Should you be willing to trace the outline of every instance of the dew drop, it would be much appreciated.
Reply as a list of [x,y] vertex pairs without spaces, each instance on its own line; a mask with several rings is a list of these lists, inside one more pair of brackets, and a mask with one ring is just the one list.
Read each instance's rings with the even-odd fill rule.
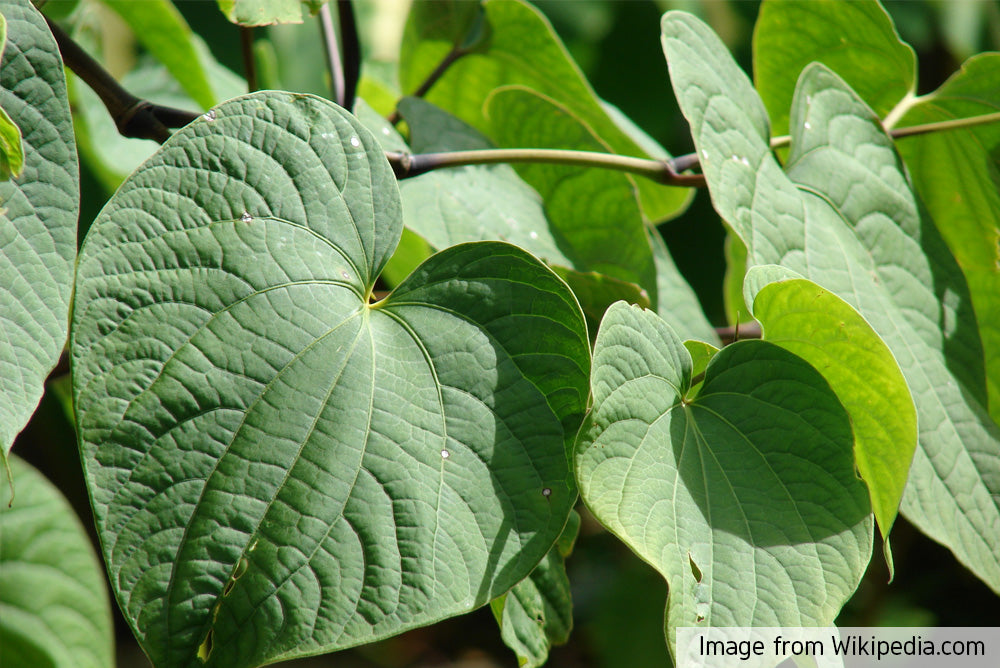
[[446,459],[450,457],[450,454],[448,450],[441,450],[440,454],[443,459]]
[[350,138],[350,142],[353,147],[359,147],[361,144],[359,139],[357,136],[353,136]]
[[253,218],[249,213],[250,212],[244,211],[240,217],[240,221],[246,223],[252,222]]
[[214,109],[210,109],[209,111],[205,112],[202,116],[203,119],[207,121],[214,121],[216,118],[216,113]]
[[703,159],[708,159],[708,154],[707,150],[703,149],[702,148],[701,154]]
[[350,280],[351,279],[351,275],[346,271],[342,270],[341,272],[341,276],[346,280]]
[[253,543],[248,547],[247,552],[249,553],[254,551],[257,547],[259,540],[260,539],[254,539]]
[[385,127],[383,127],[382,130],[382,134],[388,136],[390,135],[390,131],[389,128]]
[[529,237],[534,240],[538,238],[538,235],[536,231],[530,231],[529,233]]
[[808,121],[803,123],[804,127],[807,130],[811,129],[811,125]]
[[750,166],[750,163],[747,157],[746,158],[745,156],[740,159],[741,163],[745,166]]
[[334,134],[327,132],[325,132],[321,134],[321,138],[324,139],[330,139],[334,138]]
[[553,491],[549,488],[547,487],[542,489],[542,495],[547,498],[551,496],[552,492]]

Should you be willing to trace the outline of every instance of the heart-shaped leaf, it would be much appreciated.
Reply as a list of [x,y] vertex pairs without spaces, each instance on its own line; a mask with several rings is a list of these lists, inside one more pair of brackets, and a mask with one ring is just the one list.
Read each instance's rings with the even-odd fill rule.
[[808,280],[790,277],[778,267],[756,266],[748,272],[746,301],[753,305],[753,316],[762,323],[764,338],[805,359],[824,375],[850,416],[855,440],[854,453],[859,474],[868,484],[873,510],[885,541],[896,518],[917,440],[917,419],[915,406],[900,368],[887,346],[860,314],[840,298]]
[[866,488],[855,474],[850,419],[833,390],[816,369],[789,351],[766,341],[742,341],[724,348],[710,361],[697,396],[692,396],[692,357],[672,329],[655,314],[619,303],[609,308],[595,342],[592,382],[594,406],[579,434],[575,466],[582,498],[595,516],[668,580],[667,639],[673,647],[678,626],[809,626],[830,624],[863,575],[871,555],[873,526]]
[[791,269],[844,299],[869,322],[895,356],[917,406],[919,441],[903,500],[903,510],[925,533],[947,545],[994,590],[1000,591],[1000,476],[1000,429],[987,415],[983,351],[966,281],[933,224],[921,216],[892,143],[875,115],[839,77],[821,65],[811,65],[800,78],[791,113],[792,142],[786,175],[769,149],[768,120],[761,100],[719,39],[701,21],[683,13],[668,13],[663,19],[663,41],[677,98],[689,122],[716,209],[747,244],[749,265],[775,264]]
[[0,656],[5,666],[61,668],[106,668],[113,665],[113,640],[111,612],[102,569],[87,534],[70,505],[57,489],[36,470],[16,456],[10,456],[11,468],[17,484],[13,504],[8,506],[7,484],[0,484],[0,603]]
[[317,97],[268,92],[231,100],[175,135],[123,185],[96,222],[82,250],[75,303],[72,355],[78,424],[90,490],[109,572],[122,608],[156,666],[252,666],[375,640],[481,606],[525,578],[557,539],[574,501],[565,447],[587,406],[589,351],[583,316],[569,288],[534,257],[508,243],[484,242],[455,246],[431,257],[382,302],[368,303],[376,278],[399,239],[402,227],[398,189],[380,146],[352,115]]
[[14,179],[0,181],[0,461],[7,455],[17,434],[26,423],[42,396],[44,380],[56,363],[64,347],[76,245],[76,226],[79,203],[79,180],[72,122],[67,101],[62,59],[43,17],[27,1],[1,0],[0,11],[7,20],[7,40],[0,70],[0,106],[23,132],[24,160],[22,173]]

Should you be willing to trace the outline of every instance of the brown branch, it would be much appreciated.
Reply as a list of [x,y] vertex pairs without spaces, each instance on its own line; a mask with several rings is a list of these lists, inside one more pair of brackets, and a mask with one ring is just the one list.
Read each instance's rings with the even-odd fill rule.
[[99,96],[115,123],[121,136],[134,138],[151,139],[163,143],[170,135],[170,128],[181,127],[199,117],[198,113],[154,104],[128,92],[93,58],[56,24],[46,17],[46,21],[57,43],[64,62]]

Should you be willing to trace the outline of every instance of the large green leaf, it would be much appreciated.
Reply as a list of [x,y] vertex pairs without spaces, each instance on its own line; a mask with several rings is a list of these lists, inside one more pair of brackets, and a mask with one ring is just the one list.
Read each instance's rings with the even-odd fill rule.
[[769,150],[767,113],[750,83],[709,28],[689,15],[669,12],[663,20],[664,43],[676,95],[690,124],[715,207],[748,246],[748,265],[775,264],[789,268],[843,298],[866,319],[895,355],[917,407],[919,440],[902,505],[907,517],[932,537],[948,545],[962,561],[994,589],[1000,591],[1000,460],[1000,431],[986,413],[983,355],[968,290],[960,271],[932,223],[921,217],[891,141],[872,112],[837,76],[819,64],[807,68],[799,83],[791,114],[792,145],[787,176]]
[[91,496],[107,564],[122,608],[156,666],[251,666],[375,640],[481,606],[524,579],[557,539],[574,501],[566,448],[586,406],[590,353],[582,314],[570,290],[538,260],[514,246],[497,242],[457,245],[432,257],[383,301],[369,304],[375,280],[399,240],[402,225],[398,188],[378,142],[351,114],[313,96],[266,92],[231,100],[176,134],[119,189],[88,234],[79,262],[71,347],[78,426]]
[[[918,192],[967,278],[982,340],[986,367],[989,411],[994,421],[1000,422],[1000,123],[994,123],[946,132],[934,132],[899,140],[897,144]],[[899,123],[900,127],[967,118],[1000,112],[1000,54],[992,53],[973,57],[937,91],[916,99]]]
[[504,595],[490,603],[501,630],[501,636],[507,646],[515,652],[520,667],[537,668],[545,664],[552,646],[566,643],[573,625],[571,591],[564,561],[570,554],[579,531],[581,521],[579,513],[571,512],[568,523],[556,544],[528,577]]
[[[757,87],[769,111],[776,133],[787,132],[788,109],[799,70],[814,59],[835,69],[867,103],[891,125],[899,127],[968,118],[999,111],[1000,56],[985,53],[972,58],[935,93],[913,98],[917,64],[910,47],[901,42],[887,14],[875,0],[845,3],[825,0],[814,2],[764,2],[755,33],[755,67]],[[996,163],[1000,132],[996,123],[971,128],[929,133],[897,142],[917,191],[966,276],[980,328],[988,374],[989,408],[994,421],[1000,421],[1000,325],[994,315],[999,312],[1000,272],[998,241],[1000,226],[1000,199],[997,194],[1000,171]]]
[[671,328],[655,314],[619,303],[608,309],[595,343],[592,384],[594,406],[581,430],[576,453],[576,468],[582,499],[597,518],[668,579],[667,639],[673,647],[678,626],[820,626],[830,624],[859,582],[871,557],[873,525],[865,487],[855,474],[850,419],[825,379],[805,361],[769,341],[743,341],[726,347],[711,360],[697,396],[692,396],[692,357]]
[[838,297],[808,280],[782,276],[783,272],[773,267],[757,266],[750,270],[746,280],[754,317],[761,322],[764,338],[794,353],[819,369],[849,414],[855,441],[854,450],[858,471],[868,486],[875,516],[886,541],[899,508],[917,440],[917,419],[915,406],[897,362],[883,341],[857,311]]
[[[482,4],[488,29],[476,22],[473,2],[444,3],[416,2],[409,18],[401,49],[400,62],[400,81],[404,93],[413,94],[456,45],[461,46],[472,30],[486,35],[463,56],[449,66],[442,77],[430,88],[426,98],[497,140],[491,133],[492,124],[483,109],[486,100],[497,87],[512,85],[528,87],[564,106],[583,121],[606,145],[605,150],[626,155],[646,156],[639,145],[607,112],[548,22],[535,8],[520,0],[486,0]],[[644,181],[638,184],[643,211],[653,222],[675,215],[689,202],[688,191]]]
[[899,38],[891,19],[877,0],[766,0],[762,4],[754,32],[753,46],[755,82],[769,113],[775,134],[787,134],[789,127],[789,111],[798,74],[812,62],[820,62],[835,71],[880,115],[886,115],[906,96],[914,92],[916,85],[916,58],[912,49]]
[[202,109],[207,109],[220,101],[212,85],[209,74],[200,55],[191,30],[181,14],[170,0],[145,0],[138,2],[131,0],[101,0],[118,14],[129,25],[139,42],[164,65],[188,95]]
[[43,393],[43,381],[56,363],[65,343],[75,253],[79,192],[78,168],[62,60],[43,18],[27,0],[1,0],[0,11],[7,20],[8,37],[0,70],[0,106],[23,131],[24,163],[20,177],[0,182],[0,461],[8,454],[14,439],[34,411]]
[[0,655],[4,666],[40,668],[107,668],[113,665],[113,637],[110,606],[102,569],[89,538],[70,505],[54,486],[37,471],[14,455],[9,460],[16,485],[16,496],[9,507],[7,484],[0,484],[0,558]]

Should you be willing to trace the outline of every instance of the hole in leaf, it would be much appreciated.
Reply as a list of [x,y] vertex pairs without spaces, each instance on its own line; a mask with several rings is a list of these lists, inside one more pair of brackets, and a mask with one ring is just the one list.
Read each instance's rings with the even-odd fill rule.
[[198,648],[197,653],[197,658],[203,663],[207,662],[212,651],[213,647],[213,630],[209,629],[205,639]]
[[689,551],[688,555],[689,563],[691,570],[696,582],[701,583],[703,575],[702,572],[695,563]]

